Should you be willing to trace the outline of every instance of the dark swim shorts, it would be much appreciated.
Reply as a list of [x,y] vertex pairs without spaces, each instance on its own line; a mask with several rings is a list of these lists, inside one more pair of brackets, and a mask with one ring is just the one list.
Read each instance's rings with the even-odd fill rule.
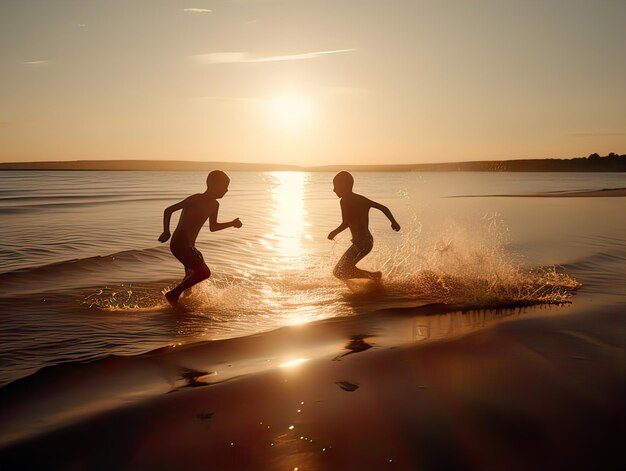
[[201,252],[195,248],[195,246],[189,243],[184,236],[178,236],[175,234],[172,238],[170,245],[171,252],[187,269],[194,269],[205,263]]
[[342,278],[349,277],[358,262],[371,252],[373,245],[373,239],[370,235],[357,240],[352,240],[352,244],[343,255],[338,262],[334,270],[335,276]]

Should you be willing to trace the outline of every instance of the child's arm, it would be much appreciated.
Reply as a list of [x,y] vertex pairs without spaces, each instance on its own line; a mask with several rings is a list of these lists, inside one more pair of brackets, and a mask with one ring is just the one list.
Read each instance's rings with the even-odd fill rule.
[[385,206],[381,204],[371,200],[369,200],[370,206],[381,211],[388,218],[391,223],[391,227],[396,232],[400,230],[400,226],[394,217],[389,209]]
[[335,236],[339,234],[341,232],[349,227],[345,222],[342,222],[338,227],[329,233],[327,237],[329,240],[333,240]]
[[344,206],[344,201],[342,200],[340,204],[342,212],[342,223],[335,229],[329,233],[327,237],[329,240],[333,240],[338,234],[349,227],[349,225],[346,221]]
[[163,223],[163,233],[159,236],[158,240],[163,243],[169,239],[171,235],[169,229],[171,216],[173,212],[177,211],[182,209],[188,205],[190,201],[195,195],[193,195],[173,205],[168,207],[164,210]]
[[211,232],[219,231],[230,227],[241,228],[243,223],[237,218],[229,222],[219,223],[217,219],[219,208],[219,203],[216,202],[215,206],[211,210],[209,214],[209,228]]

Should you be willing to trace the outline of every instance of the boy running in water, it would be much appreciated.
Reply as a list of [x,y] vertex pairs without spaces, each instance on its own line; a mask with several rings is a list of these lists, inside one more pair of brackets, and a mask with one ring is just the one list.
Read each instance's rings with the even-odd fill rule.
[[228,190],[230,179],[223,171],[216,170],[209,173],[206,181],[207,189],[204,193],[192,195],[180,202],[165,209],[163,221],[164,231],[158,239],[162,243],[167,241],[171,235],[169,231],[170,219],[173,212],[183,210],[171,240],[170,248],[173,255],[184,265],[186,276],[179,285],[164,295],[172,306],[176,305],[179,298],[185,290],[210,277],[211,273],[203,258],[202,254],[195,248],[195,242],[199,232],[208,218],[210,232],[219,231],[230,227],[241,228],[242,224],[238,217],[232,221],[220,223],[217,219],[219,204],[217,200],[223,197]]
[[395,231],[400,231],[400,226],[388,208],[352,191],[354,182],[352,175],[345,171],[341,171],[333,179],[334,191],[341,200],[342,223],[334,230],[329,233],[328,239],[333,240],[335,236],[347,228],[351,230],[352,244],[340,259],[333,271],[334,276],[342,280],[354,278],[368,278],[380,281],[382,275],[380,271],[372,272],[357,268],[356,264],[368,254],[373,249],[373,237],[369,229],[369,208],[375,208],[381,211],[391,221],[391,228]]

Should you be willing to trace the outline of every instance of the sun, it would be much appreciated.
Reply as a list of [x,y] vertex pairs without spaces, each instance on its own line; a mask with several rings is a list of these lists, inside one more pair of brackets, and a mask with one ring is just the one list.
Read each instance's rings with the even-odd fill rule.
[[312,106],[311,99],[305,95],[293,93],[281,95],[270,101],[270,114],[273,122],[282,129],[301,129],[310,123],[312,116]]

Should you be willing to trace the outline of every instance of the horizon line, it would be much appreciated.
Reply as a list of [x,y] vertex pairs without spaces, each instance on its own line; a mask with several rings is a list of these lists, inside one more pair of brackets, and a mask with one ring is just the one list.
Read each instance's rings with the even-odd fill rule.
[[[213,161],[134,159],[22,161],[0,162],[0,170],[10,171],[19,170],[116,171],[203,171],[210,167],[217,167],[232,171],[316,171],[334,171],[343,169],[357,171],[410,171],[419,170],[466,171],[499,171],[533,169],[527,171],[558,171],[564,168],[571,171],[602,168],[607,166],[607,171],[626,171],[626,155],[611,153],[606,156],[594,158],[597,154],[566,158],[536,158],[493,160],[483,160],[389,164],[333,164],[309,166],[283,163],[264,163]],[[619,158],[608,158],[612,156]]]

